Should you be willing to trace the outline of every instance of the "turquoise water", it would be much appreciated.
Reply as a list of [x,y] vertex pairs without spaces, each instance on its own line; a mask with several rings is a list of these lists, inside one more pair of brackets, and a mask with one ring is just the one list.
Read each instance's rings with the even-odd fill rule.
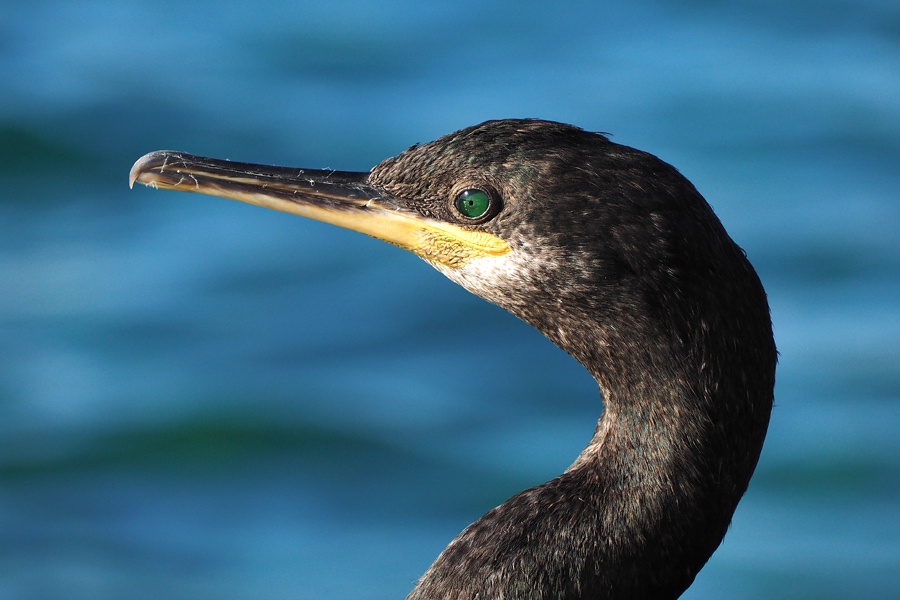
[[[352,232],[220,199],[126,188],[129,167],[144,152],[167,148],[246,161],[362,171],[411,145],[493,117],[542,117],[612,133],[615,141],[648,150],[679,167],[702,191],[756,266],[769,293],[780,356],[775,413],[759,468],[727,537],[684,598],[897,598],[900,593],[900,11],[895,2],[745,2],[468,3],[289,3],[5,2],[0,8],[0,470],[0,598],[401,598],[449,540],[492,505],[565,469],[590,437],[601,407],[595,384],[580,366],[524,324],[456,287],[415,257]],[[475,359],[488,366],[474,371],[456,366]]]

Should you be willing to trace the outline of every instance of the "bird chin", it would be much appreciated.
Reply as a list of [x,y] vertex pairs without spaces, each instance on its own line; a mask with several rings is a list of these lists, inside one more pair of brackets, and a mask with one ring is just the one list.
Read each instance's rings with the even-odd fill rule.
[[519,316],[516,309],[522,298],[528,297],[523,292],[527,290],[533,291],[541,283],[531,275],[535,273],[536,259],[518,250],[514,250],[501,256],[485,256],[471,259],[462,266],[457,268],[434,262],[427,261],[448,278],[470,292]]

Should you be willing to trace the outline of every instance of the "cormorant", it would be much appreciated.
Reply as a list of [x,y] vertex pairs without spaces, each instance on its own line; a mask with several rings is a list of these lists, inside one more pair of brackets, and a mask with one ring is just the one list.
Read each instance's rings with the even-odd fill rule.
[[587,368],[599,384],[604,407],[592,439],[572,465],[557,478],[516,495],[480,518],[449,544],[408,595],[409,599],[485,600],[668,599],[681,595],[720,543],[757,463],[772,409],[776,353],[765,291],[741,248],[731,240],[705,200],[677,170],[656,157],[569,125],[536,120],[489,121],[410,148],[364,173],[273,167],[217,160],[169,151],[151,153],[136,161],[129,180],[154,187],[213,194],[316,219],[359,231],[416,253],[456,283],[531,324]]

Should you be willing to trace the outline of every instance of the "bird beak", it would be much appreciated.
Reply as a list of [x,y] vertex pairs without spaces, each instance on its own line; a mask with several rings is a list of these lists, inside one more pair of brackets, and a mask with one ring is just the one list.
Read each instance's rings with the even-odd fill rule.
[[401,201],[368,182],[368,173],[302,169],[259,165],[207,158],[171,151],[159,151],[142,156],[131,169],[129,182],[131,187],[136,182],[152,187],[200,193],[228,198],[306,217],[354,230],[393,244],[415,253],[433,264],[459,268],[474,258],[504,255],[511,250],[505,241],[488,233],[433,219],[404,206]]

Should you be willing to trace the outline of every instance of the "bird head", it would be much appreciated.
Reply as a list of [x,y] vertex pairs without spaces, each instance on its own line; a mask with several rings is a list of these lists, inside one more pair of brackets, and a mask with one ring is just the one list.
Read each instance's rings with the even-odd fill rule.
[[670,332],[671,326],[695,326],[685,317],[703,312],[683,304],[686,298],[703,298],[703,289],[715,287],[722,256],[736,249],[704,200],[674,168],[649,154],[610,142],[607,137],[564,124],[528,119],[489,121],[410,148],[374,167],[369,173],[275,167],[210,159],[172,151],[153,152],[139,159],[131,170],[131,181],[155,187],[222,196],[335,224],[373,236],[417,254],[458,284],[527,321],[586,365],[612,361],[608,348],[628,349],[628,337],[668,340],[685,332]]

